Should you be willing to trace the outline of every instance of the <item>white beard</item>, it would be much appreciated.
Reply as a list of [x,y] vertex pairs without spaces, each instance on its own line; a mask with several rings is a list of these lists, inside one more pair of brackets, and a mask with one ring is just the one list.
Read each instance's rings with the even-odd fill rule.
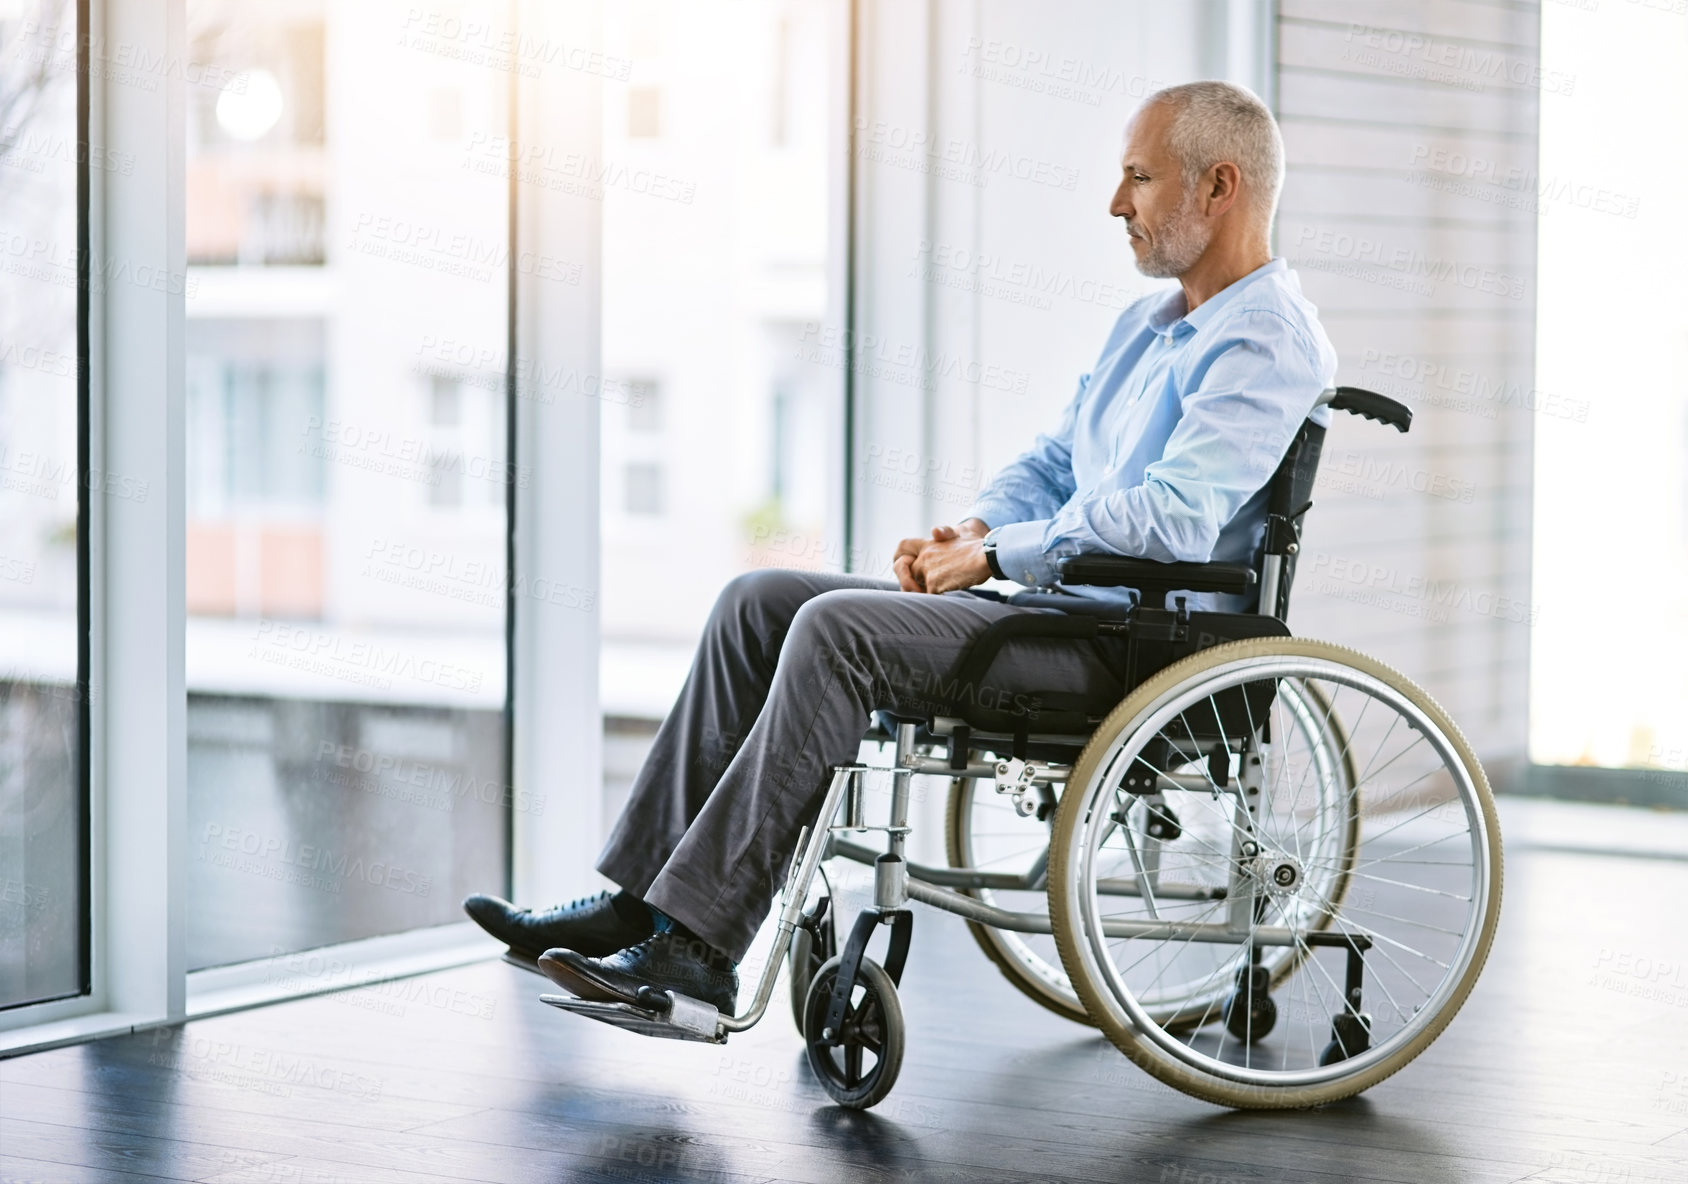
[[1212,229],[1196,215],[1196,192],[1192,189],[1177,210],[1162,226],[1146,252],[1137,262],[1139,273],[1150,278],[1176,278],[1188,271],[1207,249],[1212,237]]

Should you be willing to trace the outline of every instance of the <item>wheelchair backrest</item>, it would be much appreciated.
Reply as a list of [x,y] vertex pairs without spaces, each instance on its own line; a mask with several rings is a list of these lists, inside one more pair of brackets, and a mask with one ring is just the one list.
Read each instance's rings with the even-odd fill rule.
[[[1325,429],[1310,419],[1300,427],[1268,485],[1267,523],[1265,537],[1255,566],[1262,576],[1262,601],[1257,611],[1286,621],[1291,587],[1299,553],[1303,516],[1312,504],[1312,492],[1324,443]],[[1411,409],[1389,397],[1363,389],[1343,386],[1326,389],[1317,403],[1393,426],[1402,433],[1408,432],[1412,419]]]
[[1274,604],[1260,604],[1259,612],[1287,621],[1290,592],[1297,563],[1303,516],[1312,503],[1312,493],[1322,452],[1326,429],[1309,418],[1298,430],[1268,485],[1268,527],[1257,569],[1262,568],[1268,556],[1278,555],[1280,566]]

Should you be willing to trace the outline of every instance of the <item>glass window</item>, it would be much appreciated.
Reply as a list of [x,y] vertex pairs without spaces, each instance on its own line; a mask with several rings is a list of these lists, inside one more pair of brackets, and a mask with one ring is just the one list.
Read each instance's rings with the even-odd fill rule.
[[83,488],[116,496],[145,496],[143,488],[109,473],[90,483],[80,480],[77,338],[78,143],[75,8],[53,2],[0,4],[0,1008],[79,994],[87,991],[86,798],[82,761],[84,673],[80,656],[78,531]]
[[840,371],[804,361],[798,349],[804,325],[828,321],[829,234],[835,163],[827,157],[833,50],[827,39],[830,5],[778,1],[722,5],[644,0],[605,7],[605,53],[632,61],[627,83],[606,82],[603,152],[607,167],[663,179],[661,186],[604,185],[602,363],[629,394],[624,407],[605,404],[601,441],[603,704],[610,721],[609,780],[615,786],[637,766],[638,743],[672,706],[713,599],[731,577],[754,567],[814,565],[813,554],[769,542],[822,536],[836,496]]
[[318,0],[188,0],[190,56],[228,86],[193,88],[187,108],[188,396],[187,654],[190,857],[187,958],[192,969],[461,920],[460,897],[506,884],[505,605],[506,464],[502,343],[506,340],[507,194],[503,179],[463,165],[476,147],[508,136],[507,74],[475,22],[393,1],[335,5]]
[[[1688,470],[1688,299],[1680,284],[1660,281],[1688,266],[1688,234],[1674,197],[1688,185],[1688,164],[1679,152],[1658,153],[1660,121],[1688,114],[1688,44],[1681,15],[1645,5],[1603,5],[1597,15],[1574,5],[1542,6],[1542,77],[1574,78],[1576,87],[1542,88],[1539,173],[1510,181],[1538,203],[1539,294],[1535,410],[1533,598],[1537,611],[1531,653],[1531,758],[1541,764],[1688,770]],[[1634,600],[1642,609],[1613,630],[1599,631],[1597,621],[1619,600]]]

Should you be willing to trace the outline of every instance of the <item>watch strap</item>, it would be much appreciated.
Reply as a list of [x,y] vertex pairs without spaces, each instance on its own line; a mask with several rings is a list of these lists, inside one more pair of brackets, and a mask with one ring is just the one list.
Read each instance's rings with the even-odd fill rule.
[[983,549],[988,567],[994,577],[998,579],[1006,579],[1007,577],[1000,565],[997,553],[997,542],[994,529],[983,539]]

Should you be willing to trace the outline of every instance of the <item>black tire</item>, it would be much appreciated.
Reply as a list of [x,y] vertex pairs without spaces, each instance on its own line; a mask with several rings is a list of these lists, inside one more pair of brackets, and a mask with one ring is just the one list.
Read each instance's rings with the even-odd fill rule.
[[[864,957],[860,963],[855,985],[861,996],[852,1001],[844,1022],[845,1043],[839,1046],[822,1043],[821,1034],[842,959],[835,957],[823,964],[813,977],[806,1002],[804,1032],[808,1062],[822,1086],[837,1104],[852,1109],[867,1109],[887,1097],[900,1073],[905,1041],[905,1026],[896,989],[888,973],[878,963]],[[864,1051],[876,1057],[873,1066],[864,1073],[860,1068]]]

